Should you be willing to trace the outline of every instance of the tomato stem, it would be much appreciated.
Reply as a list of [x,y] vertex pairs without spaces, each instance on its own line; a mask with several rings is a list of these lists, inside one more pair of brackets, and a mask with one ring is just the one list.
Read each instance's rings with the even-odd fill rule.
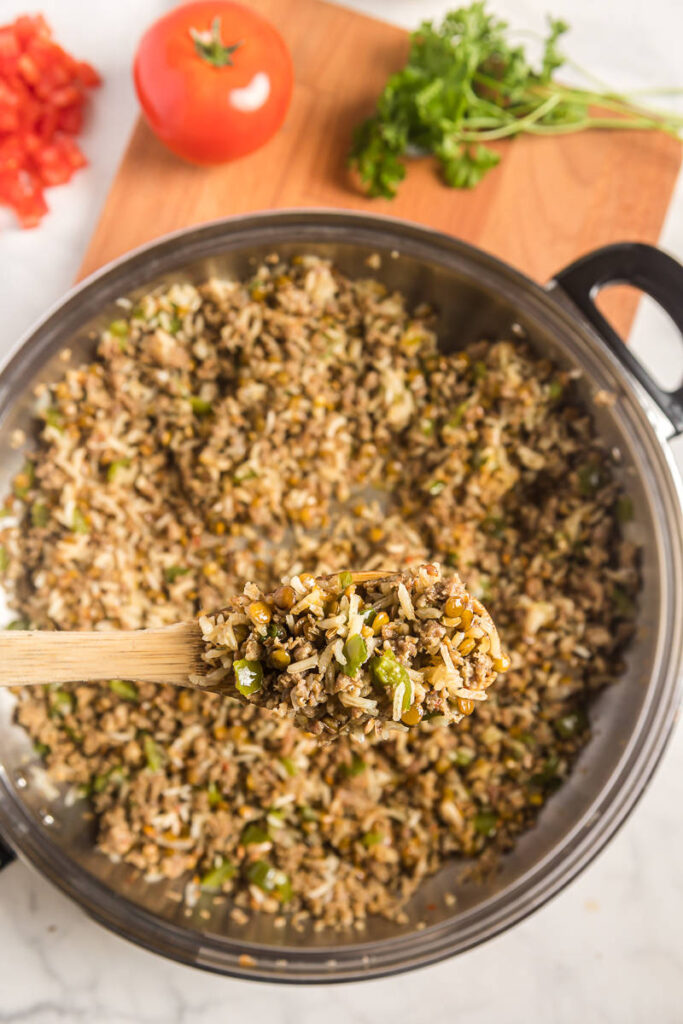
[[224,45],[221,39],[221,20],[219,16],[213,20],[210,31],[200,31],[194,28],[190,28],[190,34],[195,46],[195,50],[202,59],[218,68],[233,65],[232,54],[242,45],[241,41],[231,45]]

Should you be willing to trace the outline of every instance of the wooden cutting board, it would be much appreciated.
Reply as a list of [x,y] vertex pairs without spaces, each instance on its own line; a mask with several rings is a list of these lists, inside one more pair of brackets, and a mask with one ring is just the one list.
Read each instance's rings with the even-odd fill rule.
[[[319,0],[248,0],[278,27],[291,49],[297,76],[293,101],[283,128],[263,149],[231,164],[204,169],[181,162],[157,141],[142,120],[138,122],[111,189],[81,269],[82,277],[132,248],[168,232],[220,217],[265,209],[320,206],[349,208],[404,218],[451,233],[502,258],[541,282],[578,256],[598,246],[618,240],[657,241],[680,166],[682,149],[677,141],[660,133],[594,132],[554,138],[523,138],[500,144],[503,160],[474,191],[449,190],[439,179],[432,159],[413,160],[395,201],[369,200],[360,193],[344,163],[353,126],[371,111],[387,76],[404,63],[409,42],[405,31]],[[637,295],[617,289],[606,305],[616,326],[625,335],[636,309]]]

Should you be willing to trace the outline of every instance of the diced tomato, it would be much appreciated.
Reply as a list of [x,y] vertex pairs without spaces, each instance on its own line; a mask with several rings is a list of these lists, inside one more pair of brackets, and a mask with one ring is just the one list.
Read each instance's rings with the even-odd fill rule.
[[48,107],[40,112],[40,118],[34,123],[34,128],[41,138],[47,140],[52,139],[59,125],[60,111],[58,108]]
[[4,61],[15,60],[21,52],[20,45],[17,35],[12,26],[5,26],[0,28],[0,67]]
[[14,210],[22,227],[27,228],[37,226],[48,209],[41,186],[36,177],[23,170],[18,174],[0,174],[0,200],[11,206]]
[[82,84],[87,87],[94,87],[101,84],[101,77],[93,66],[86,62],[77,62],[77,71],[78,77]]
[[13,132],[18,130],[19,124],[19,120],[18,113],[14,110],[0,105],[0,134]]
[[44,145],[35,155],[35,161],[41,181],[46,186],[62,184],[69,180],[71,176],[71,168],[67,167],[57,147],[53,144]]
[[58,148],[64,159],[74,170],[87,165],[87,161],[82,152],[73,139],[66,135],[57,135],[55,139],[55,144]]
[[0,173],[11,172],[18,172],[23,165],[26,153],[25,145],[18,136],[9,136],[0,141]]
[[29,85],[36,86],[40,79],[40,73],[38,67],[31,55],[27,53],[23,53],[18,59],[17,64],[18,71],[22,77]]
[[57,128],[62,131],[72,135],[76,135],[81,131],[83,120],[83,114],[81,104],[61,108],[57,114]]
[[0,78],[0,105],[17,108],[19,104],[19,95],[16,89],[12,88],[8,82]]
[[0,135],[17,131],[20,125],[19,97],[16,91],[11,88],[9,84],[0,79]]
[[56,136],[52,144],[44,145],[35,153],[34,160],[41,180],[45,186],[62,184],[69,180],[75,170],[86,163],[85,159],[75,143],[66,136]]
[[80,99],[80,92],[78,88],[72,85],[62,85],[64,86],[54,88],[51,93],[50,98],[52,105],[56,107],[67,107],[78,103]]
[[18,17],[12,24],[0,26],[0,203],[12,206],[22,227],[36,226],[47,211],[43,187],[66,183],[76,170],[87,162],[74,138],[81,131],[87,90],[99,84],[99,75],[90,64],[75,59],[54,42],[48,25],[42,15]]
[[17,38],[22,48],[34,38],[44,38],[49,40],[51,37],[51,30],[42,15],[24,15],[18,17],[15,21],[13,25],[8,27],[13,28]]

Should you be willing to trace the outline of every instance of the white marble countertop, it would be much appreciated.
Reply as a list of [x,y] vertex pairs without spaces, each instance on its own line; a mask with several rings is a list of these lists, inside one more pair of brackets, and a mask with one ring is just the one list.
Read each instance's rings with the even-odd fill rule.
[[[454,960],[404,976],[348,986],[298,988],[250,983],[212,976],[156,958],[106,932],[26,866],[16,862],[0,874],[0,1022],[116,1024],[207,1024],[222,1021],[256,1024],[340,1024],[348,1022],[446,1024],[458,1019],[474,1024],[575,1024],[578,1020],[598,1024],[672,1024],[683,1021],[683,820],[680,812],[683,771],[683,733],[679,728],[653,781],[628,823],[586,872],[549,905],[506,934]],[[18,232],[0,210],[0,358],[32,321],[63,293],[73,279],[133,123],[135,106],[129,71],[135,41],[147,22],[170,5],[158,0],[41,0],[40,7],[67,48],[94,61],[105,81],[97,97],[97,113],[83,141],[92,165],[69,186],[50,192],[51,213],[37,232]],[[682,0],[629,0],[548,0],[496,0],[495,7],[515,24],[541,28],[546,7],[572,22],[571,55],[619,87],[681,84],[680,41],[683,36]],[[349,5],[408,26],[455,5],[441,0],[350,0]],[[643,307],[634,332],[638,352],[647,352],[670,381],[675,363],[672,345],[662,341],[662,320]],[[683,187],[680,182],[661,242],[683,259]],[[26,0],[0,0],[0,24],[27,7]]]

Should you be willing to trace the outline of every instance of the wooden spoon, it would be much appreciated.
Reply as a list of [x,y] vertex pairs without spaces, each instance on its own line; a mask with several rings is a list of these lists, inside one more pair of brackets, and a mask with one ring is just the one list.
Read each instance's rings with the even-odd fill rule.
[[[168,684],[197,689],[201,688],[190,682],[190,675],[204,675],[207,665],[200,659],[204,648],[200,628],[196,622],[184,622],[165,627],[133,631],[0,631],[0,687],[88,681],[99,682],[119,678],[132,681]],[[351,572],[354,584],[392,576],[396,574],[377,571]],[[328,584],[339,578],[339,573],[318,578]]]

